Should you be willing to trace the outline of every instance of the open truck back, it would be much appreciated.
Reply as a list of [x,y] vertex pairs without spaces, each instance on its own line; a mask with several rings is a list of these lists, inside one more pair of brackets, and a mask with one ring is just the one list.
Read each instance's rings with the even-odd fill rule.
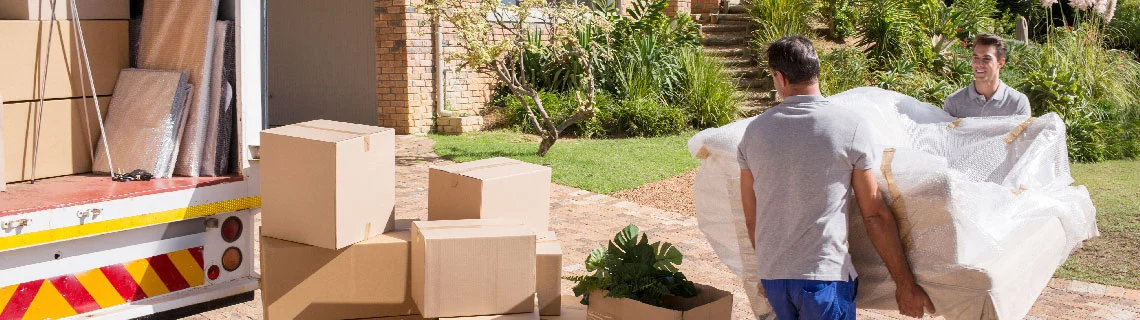
[[6,192],[0,192],[0,319],[43,319],[47,318],[118,319],[139,317],[253,291],[258,287],[258,272],[255,266],[255,218],[260,212],[258,161],[255,154],[265,112],[264,67],[264,25],[262,0],[220,0],[219,20],[233,20],[236,70],[234,89],[238,167],[229,174],[213,177],[176,177],[149,181],[113,182],[108,175],[83,174],[41,179],[32,184],[25,182],[8,184]]

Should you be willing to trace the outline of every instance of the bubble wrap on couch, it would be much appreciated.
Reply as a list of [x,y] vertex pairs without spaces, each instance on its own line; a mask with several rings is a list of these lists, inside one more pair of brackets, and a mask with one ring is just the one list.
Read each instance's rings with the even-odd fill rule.
[[[1019,319],[1025,316],[1053,273],[1083,241],[1099,235],[1095,222],[1095,210],[1085,187],[1072,185],[1065,139],[1065,125],[1055,113],[1036,118],[1004,117],[956,119],[934,106],[892,91],[873,88],[857,88],[828,98],[840,107],[857,109],[860,116],[874,125],[876,146],[884,155],[874,169],[879,185],[899,223],[900,233],[915,275],[931,297],[940,315],[950,319]],[[766,301],[757,295],[758,280],[754,270],[757,258],[744,227],[739,191],[739,167],[736,163],[737,146],[751,117],[719,128],[704,130],[688,141],[690,153],[703,160],[693,187],[699,226],[723,262],[740,277],[759,318],[774,318]],[[897,310],[894,298],[894,285],[871,243],[855,207],[849,221],[851,254],[861,280],[857,304],[862,308]]]

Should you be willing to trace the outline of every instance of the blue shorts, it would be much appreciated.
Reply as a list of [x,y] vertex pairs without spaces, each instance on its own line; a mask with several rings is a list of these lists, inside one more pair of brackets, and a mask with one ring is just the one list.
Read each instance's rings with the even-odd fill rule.
[[779,320],[796,320],[800,319],[809,320],[856,320],[856,312],[855,299],[858,288],[858,279],[851,281],[779,280],[762,280],[761,283],[765,291],[767,298]]

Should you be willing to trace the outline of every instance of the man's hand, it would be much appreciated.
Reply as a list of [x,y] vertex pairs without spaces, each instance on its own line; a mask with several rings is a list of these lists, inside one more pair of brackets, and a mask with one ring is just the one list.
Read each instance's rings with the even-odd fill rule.
[[911,317],[920,318],[927,313],[932,314],[936,312],[933,303],[923,289],[917,285],[910,285],[896,288],[896,298],[900,314]]

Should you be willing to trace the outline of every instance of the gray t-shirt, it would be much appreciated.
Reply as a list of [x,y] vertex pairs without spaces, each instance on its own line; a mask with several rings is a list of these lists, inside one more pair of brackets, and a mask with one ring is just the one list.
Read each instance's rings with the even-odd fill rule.
[[961,89],[950,95],[945,99],[944,110],[956,118],[1004,116],[1029,116],[1031,112],[1029,100],[1025,95],[1010,87],[1002,82],[990,100],[986,100],[984,96],[978,93],[973,82],[965,88]]
[[738,159],[741,169],[752,170],[757,204],[755,245],[757,250],[760,279],[794,279],[828,281],[848,281],[857,277],[848,249],[848,215],[857,212],[851,182],[852,170],[857,169],[871,169],[877,159],[867,124],[846,107],[834,104],[819,95],[790,97],[749,123],[739,147]]

